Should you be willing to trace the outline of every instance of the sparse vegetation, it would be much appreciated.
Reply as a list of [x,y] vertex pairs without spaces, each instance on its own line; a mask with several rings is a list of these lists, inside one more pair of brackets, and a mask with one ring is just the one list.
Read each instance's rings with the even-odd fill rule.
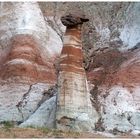
[[8,130],[13,127],[14,127],[14,122],[9,121],[5,121],[0,124],[3,124],[3,128],[7,130]]

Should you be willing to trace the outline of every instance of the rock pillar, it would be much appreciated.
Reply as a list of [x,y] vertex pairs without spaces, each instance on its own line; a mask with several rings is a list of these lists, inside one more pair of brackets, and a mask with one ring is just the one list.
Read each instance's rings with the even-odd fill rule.
[[92,116],[92,106],[91,106],[89,94],[87,80],[85,71],[82,65],[83,59],[82,47],[81,38],[81,27],[83,23],[84,22],[89,20],[80,17],[76,17],[72,15],[69,15],[61,18],[62,22],[65,26],[67,26],[66,32],[64,38],[64,45],[61,53],[60,62],[60,68],[58,80],[58,87],[59,85],[58,93],[57,112],[56,117],[56,121],[57,119],[56,125],[58,129],[67,130],[87,131],[92,130],[94,123],[91,122]]

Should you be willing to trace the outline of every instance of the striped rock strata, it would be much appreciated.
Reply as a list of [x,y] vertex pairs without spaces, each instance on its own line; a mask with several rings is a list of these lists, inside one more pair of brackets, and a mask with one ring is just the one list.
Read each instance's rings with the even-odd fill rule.
[[[64,37],[64,46],[61,53],[60,62],[60,67],[58,81],[58,99],[56,119],[57,121],[57,127],[58,129],[67,130],[86,131],[90,131],[94,128],[94,124],[97,118],[97,116],[96,112],[92,107],[90,100],[89,92],[88,87],[86,75],[85,71],[82,65],[83,59],[82,49],[81,38],[81,26],[83,22],[84,21],[77,17],[74,17],[70,15],[71,16],[62,17],[62,23],[67,26],[66,33]],[[85,21],[87,21],[86,18]],[[94,118],[93,116],[94,113]]]
[[21,34],[19,35],[15,35],[12,39],[11,37],[11,42],[10,46],[11,48],[10,52],[7,57],[3,64],[1,66],[0,72],[0,76],[1,80],[11,82],[16,82],[32,84],[33,83],[42,82],[47,83],[54,84],[56,80],[55,72],[52,64],[53,64],[50,60],[45,62],[41,55],[41,51],[39,49],[39,45],[37,41],[33,38],[33,36],[26,34],[27,35]]
[[[52,89],[56,82],[56,78],[55,71],[53,64],[54,60],[60,53],[62,46],[62,42],[60,38],[57,34],[45,21],[42,13],[37,2],[20,2],[14,3],[11,2],[7,3],[0,3],[0,66],[0,122],[7,121],[12,121],[17,123],[21,123],[26,121],[34,116],[34,115],[40,107],[41,111],[45,111],[41,114],[36,116],[36,121],[34,121],[32,125],[40,126],[52,126],[55,119],[55,113],[56,96],[48,102],[48,101],[54,94],[50,93],[49,89]],[[47,104],[46,109],[45,107],[41,107],[43,103]],[[40,119],[42,123],[38,122]]]
[[[1,19],[0,26],[0,65],[1,71],[0,79],[4,80],[8,80],[12,82],[20,81],[33,83],[38,82],[42,82],[50,80],[53,84],[56,80],[54,74],[56,73],[53,67],[53,63],[55,59],[60,53],[62,45],[62,42],[60,38],[46,23],[43,16],[38,4],[35,2],[30,2],[12,3],[8,3],[1,3],[1,7],[0,18]],[[49,73],[49,79],[48,75]],[[56,41],[53,40],[58,40]]]

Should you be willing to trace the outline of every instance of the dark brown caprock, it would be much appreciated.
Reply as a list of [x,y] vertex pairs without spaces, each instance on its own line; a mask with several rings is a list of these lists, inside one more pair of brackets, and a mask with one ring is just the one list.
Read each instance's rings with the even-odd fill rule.
[[72,27],[77,25],[82,24],[85,22],[89,21],[89,19],[85,18],[85,16],[84,15],[80,16],[74,15],[75,14],[71,14],[61,17],[61,20],[63,24],[64,25],[68,27]]

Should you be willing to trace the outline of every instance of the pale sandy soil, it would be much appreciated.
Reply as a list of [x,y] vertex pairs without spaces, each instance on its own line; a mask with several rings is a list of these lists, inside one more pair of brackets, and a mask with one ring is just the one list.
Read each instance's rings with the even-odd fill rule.
[[[71,132],[67,132],[56,130],[49,130],[45,128],[37,128],[39,129],[31,128],[0,128],[0,138],[113,138],[113,135],[112,136],[110,135],[99,134],[93,133],[83,133]],[[125,133],[123,136],[123,134],[120,136],[115,136],[114,138],[140,138],[140,136],[126,135]]]

